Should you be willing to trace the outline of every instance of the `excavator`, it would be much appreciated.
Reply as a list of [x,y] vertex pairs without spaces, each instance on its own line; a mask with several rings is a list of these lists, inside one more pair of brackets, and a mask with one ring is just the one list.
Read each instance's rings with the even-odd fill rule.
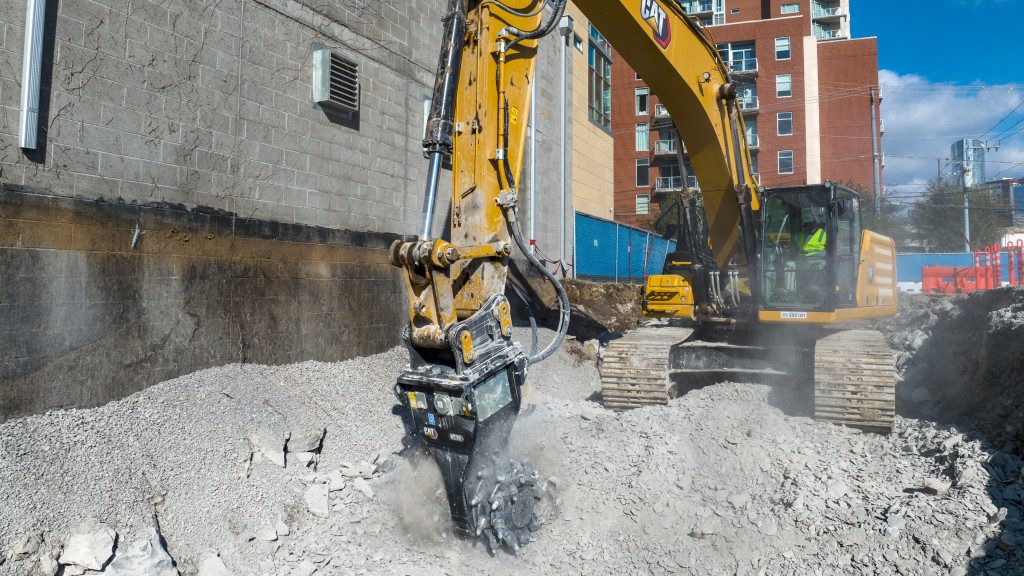
[[[645,313],[664,324],[637,330],[609,346],[601,372],[604,404],[614,410],[668,401],[679,389],[678,379],[713,374],[782,374],[773,360],[806,354],[808,338],[815,357],[816,411],[823,420],[891,429],[893,394],[892,357],[879,333],[862,330],[837,330],[819,339],[821,327],[895,313],[893,241],[860,228],[858,193],[831,183],[769,190],[759,188],[753,175],[734,83],[707,29],[688,17],[680,3],[668,0],[575,0],[576,5],[663,100],[689,153],[701,187],[680,201],[673,226],[677,249],[668,256],[663,273],[651,276],[645,287]],[[389,262],[403,270],[410,318],[403,335],[411,360],[394,385],[410,437],[433,457],[441,472],[454,531],[459,537],[484,539],[493,553],[502,547],[514,551],[531,541],[542,524],[545,484],[531,465],[510,457],[509,435],[522,406],[522,389],[530,366],[551,356],[568,332],[569,301],[557,278],[533,255],[520,229],[518,189],[539,39],[553,32],[562,16],[567,0],[449,0],[424,146],[429,162],[421,235],[394,241]],[[544,349],[527,352],[513,338],[512,306],[506,294],[509,259],[515,249],[555,287],[559,310],[556,335]],[[442,166],[451,166],[450,220],[440,237],[430,237]],[[804,220],[821,226],[819,253],[802,261],[788,246],[797,242]],[[754,332],[771,335],[771,345],[735,336]]]

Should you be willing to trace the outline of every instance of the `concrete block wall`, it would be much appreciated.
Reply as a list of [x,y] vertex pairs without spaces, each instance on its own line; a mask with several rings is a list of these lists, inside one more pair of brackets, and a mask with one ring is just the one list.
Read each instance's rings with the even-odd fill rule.
[[[423,99],[431,94],[446,1],[368,2],[361,0],[47,0],[39,149],[25,152],[17,147],[26,0],[0,0],[0,314],[0,419],[55,407],[97,405],[165,379],[209,366],[240,361],[279,363],[310,359],[337,360],[380,351],[398,344],[406,306],[398,269],[386,265],[386,246],[396,236],[420,231],[426,163],[422,156]],[[545,39],[539,69],[537,238],[542,246],[556,246],[560,235],[557,152],[562,137],[558,123],[557,38]],[[349,116],[329,115],[311,104],[311,53],[316,42],[360,65],[360,112]],[[447,198],[441,197],[434,231],[443,228]],[[209,215],[216,215],[221,227],[209,232]],[[571,240],[571,204],[564,233]],[[531,211],[523,185],[524,216]],[[133,243],[136,225],[142,230],[141,242]]]
[[[51,0],[52,58],[43,65],[50,89],[44,119],[44,149],[34,156],[21,154],[16,145],[25,6],[23,0],[0,0],[0,11],[5,15],[0,90],[0,165],[6,182],[41,188],[58,195],[207,206],[254,218],[331,227],[406,233],[415,231],[425,170],[419,150],[423,121],[421,99],[430,93],[444,2],[369,3],[339,0],[315,8],[294,0],[237,0],[215,4],[188,0],[59,0]],[[360,64],[362,110],[351,119],[333,119],[310,103],[311,50],[317,41]]]

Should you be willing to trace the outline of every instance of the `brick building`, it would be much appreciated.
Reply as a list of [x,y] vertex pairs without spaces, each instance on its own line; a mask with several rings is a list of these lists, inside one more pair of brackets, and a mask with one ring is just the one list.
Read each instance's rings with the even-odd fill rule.
[[[881,100],[878,84],[877,43],[875,38],[851,39],[849,0],[683,0],[688,13],[706,26],[730,70],[738,90],[748,141],[761,184],[768,187],[830,180],[860,188],[866,201],[871,201],[874,188],[872,138],[881,135],[881,121],[873,132],[871,122],[873,89],[875,107]],[[687,119],[670,117],[646,84],[616,52],[612,85],[612,131],[615,138],[615,219],[638,224],[649,222],[661,196],[685,188],[675,149],[675,125]],[[689,187],[697,184],[691,169]]]

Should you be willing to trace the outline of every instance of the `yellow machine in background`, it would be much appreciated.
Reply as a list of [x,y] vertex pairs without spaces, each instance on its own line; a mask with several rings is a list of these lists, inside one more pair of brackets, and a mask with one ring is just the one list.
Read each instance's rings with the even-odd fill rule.
[[[879,332],[838,329],[839,323],[896,314],[895,248],[892,240],[861,228],[858,193],[831,183],[770,189],[757,189],[734,85],[708,31],[687,16],[676,3],[654,0],[638,2],[577,2],[592,21],[639,73],[666,105],[700,182],[700,190],[687,190],[662,220],[677,246],[667,257],[662,274],[649,276],[644,287],[644,315],[673,321],[670,325],[641,328],[610,344],[602,365],[602,394],[605,406],[616,409],[667,403],[682,388],[716,379],[757,379],[767,377],[814,381],[814,414],[818,419],[884,431],[891,430],[895,412],[893,356]],[[813,251],[807,250],[807,234],[815,231]]]
[[[536,507],[544,493],[535,470],[507,457],[508,436],[520,408],[521,390],[529,365],[547,358],[557,347],[568,329],[569,302],[557,279],[533,257],[518,226],[517,191],[539,37],[549,34],[561,18],[566,0],[548,3],[543,0],[449,0],[425,145],[430,161],[423,228],[419,239],[394,242],[390,262],[405,271],[410,321],[404,337],[412,360],[395,385],[399,401],[409,409],[408,430],[435,458],[444,479],[452,521],[458,535],[485,537],[493,551],[502,546],[515,549],[530,541],[541,523]],[[706,31],[687,18],[677,3],[661,0],[575,0],[577,5],[659,96],[673,118],[702,185],[678,208],[676,228],[678,247],[664,275],[650,278],[645,302],[647,314],[685,320],[694,326],[738,327],[774,323],[821,324],[895,312],[891,241],[860,230],[857,200],[852,192],[830,184],[773,191],[758,191],[736,101],[736,88]],[[764,373],[774,371],[746,361],[730,364],[737,353],[758,347],[730,342],[693,342],[694,327],[667,326],[641,329],[610,345],[602,373],[604,402],[615,409],[669,400],[680,375],[727,371]],[[561,314],[556,338],[541,352],[529,355],[512,338],[511,308],[505,294],[508,259],[515,248],[556,286]],[[791,215],[805,208],[816,210],[830,232],[824,265],[811,268],[785,262],[781,244]],[[827,389],[838,422],[860,409],[853,419],[865,424],[863,386],[846,379]],[[452,165],[451,219],[441,239],[429,236],[443,161]],[[836,339],[817,351],[846,348],[847,358],[871,358],[873,368],[884,352],[872,335]],[[845,366],[835,374],[878,376],[871,368]],[[883,406],[877,425],[891,424],[891,410]],[[796,285],[817,288],[817,297],[797,292]],[[875,387],[891,396],[891,381]],[[834,367],[835,356],[824,355],[821,362]]]

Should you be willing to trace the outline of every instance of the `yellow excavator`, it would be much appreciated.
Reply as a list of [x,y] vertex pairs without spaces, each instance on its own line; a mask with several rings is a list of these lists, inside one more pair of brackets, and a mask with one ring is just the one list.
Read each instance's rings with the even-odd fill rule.
[[[521,405],[521,389],[530,365],[551,356],[568,331],[569,301],[557,279],[532,255],[519,227],[517,181],[521,168],[539,38],[553,32],[565,9],[565,0],[449,0],[424,147],[429,159],[423,228],[420,237],[393,243],[389,261],[404,270],[410,320],[404,335],[411,362],[394,385],[397,398],[408,410],[408,433],[431,454],[441,470],[455,533],[485,539],[493,552],[503,546],[514,550],[529,542],[543,521],[538,511],[545,489],[535,469],[508,456],[508,439]],[[645,314],[673,321],[635,331],[609,346],[602,371],[603,400],[612,409],[667,402],[677,391],[680,377],[738,373],[778,374],[777,359],[807,352],[806,326],[834,326],[841,322],[896,313],[893,241],[860,229],[857,193],[831,183],[774,190],[758,189],[752,170],[734,84],[707,31],[687,17],[680,4],[666,0],[575,0],[576,5],[663,100],[689,153],[702,189],[688,193],[675,212],[676,251],[669,255],[664,274],[650,277],[645,290]],[[841,330],[810,344],[818,358],[819,417],[884,429],[892,424],[892,357],[879,333]],[[527,353],[512,337],[512,311],[505,293],[509,257],[516,248],[556,289],[560,312],[556,337],[543,350]],[[429,237],[443,163],[451,162],[451,217],[442,238]],[[806,256],[787,247],[799,242],[803,221],[812,219],[825,231],[816,236],[820,253]],[[736,337],[775,325],[774,347]]]

